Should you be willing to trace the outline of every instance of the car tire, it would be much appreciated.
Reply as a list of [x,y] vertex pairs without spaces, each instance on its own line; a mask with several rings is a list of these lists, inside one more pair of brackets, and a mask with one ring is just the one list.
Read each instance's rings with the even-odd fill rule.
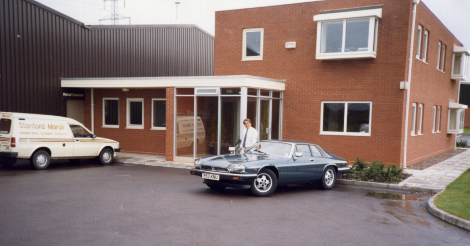
[[262,169],[258,174],[256,178],[257,179],[254,179],[250,189],[252,193],[256,196],[261,197],[265,197],[269,196],[273,194],[277,187],[277,178],[273,171],[272,171],[268,169]]
[[0,158],[0,166],[7,168],[8,168],[12,167],[16,162],[18,160],[15,158],[3,157],[5,158]]
[[48,152],[44,150],[39,150],[34,153],[30,160],[30,163],[35,169],[40,170],[46,169],[49,166],[50,162],[50,156]]
[[226,187],[225,185],[215,184],[210,184],[206,183],[206,184],[210,189],[218,191],[224,190]]
[[335,184],[336,180],[336,172],[334,168],[332,167],[327,167],[323,173],[321,178],[319,181],[319,185],[321,189],[326,190],[333,188]]
[[113,161],[113,151],[111,149],[107,148],[106,148],[102,150],[99,156],[99,159],[102,165],[107,165],[112,163]]

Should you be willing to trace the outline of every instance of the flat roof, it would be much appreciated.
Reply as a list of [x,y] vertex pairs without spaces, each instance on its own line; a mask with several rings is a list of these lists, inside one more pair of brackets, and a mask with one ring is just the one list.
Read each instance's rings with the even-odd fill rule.
[[247,75],[232,75],[228,76],[194,76],[172,77],[151,77],[103,78],[61,78],[61,88],[87,88],[106,89],[137,88],[146,89],[155,88],[178,87],[182,88],[205,87],[245,87],[263,89],[282,91],[285,91],[285,86],[286,80],[279,80]]

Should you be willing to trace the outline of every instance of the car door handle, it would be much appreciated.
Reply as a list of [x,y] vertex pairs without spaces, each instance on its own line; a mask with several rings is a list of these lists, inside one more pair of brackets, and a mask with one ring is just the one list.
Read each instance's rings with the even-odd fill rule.
[[310,161],[314,161],[314,158],[311,158]]
[[80,140],[76,139],[75,142],[80,142]]

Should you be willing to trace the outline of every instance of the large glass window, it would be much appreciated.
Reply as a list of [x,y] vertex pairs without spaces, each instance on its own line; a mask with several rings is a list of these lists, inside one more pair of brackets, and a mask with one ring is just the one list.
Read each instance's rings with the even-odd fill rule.
[[244,29],[243,32],[243,60],[262,60],[263,56],[263,37],[264,29],[262,28],[255,28],[253,29]]
[[371,102],[322,102],[322,108],[323,112],[322,119],[322,134],[333,134],[356,135],[370,135]]
[[103,126],[114,127],[118,127],[119,125],[119,100],[116,98],[104,98],[103,101]]
[[241,124],[240,119],[240,105],[241,99],[238,95],[238,97],[221,97],[221,133],[220,140],[221,138],[220,150],[220,154],[226,154],[231,153],[228,151],[228,147],[233,147],[236,143],[239,138],[240,138],[239,134],[240,124]]
[[[176,115],[176,155],[183,157],[194,157],[194,119],[194,97],[192,96],[190,97],[176,97],[177,108]],[[198,125],[198,139],[197,141],[201,142],[205,141],[205,132],[201,121],[198,119],[197,123]]]
[[361,18],[356,18],[337,20],[331,20],[319,21],[317,33],[317,46],[316,59],[330,59],[353,58],[376,58],[376,44],[378,19],[374,17],[363,17]]
[[198,123],[197,128],[197,158],[202,157],[213,155],[217,155],[218,137],[218,97],[197,97],[197,119]]
[[152,129],[166,129],[166,99],[152,99]]
[[132,98],[128,98],[127,101],[127,128],[133,128],[142,129],[144,124],[143,112],[144,110],[144,100],[140,98],[141,99]]

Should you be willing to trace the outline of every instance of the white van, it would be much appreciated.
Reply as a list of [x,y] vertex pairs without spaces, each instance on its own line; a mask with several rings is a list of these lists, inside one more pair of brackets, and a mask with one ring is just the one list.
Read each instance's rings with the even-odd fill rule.
[[97,137],[78,121],[65,117],[35,114],[0,112],[0,165],[6,167],[14,165],[17,159],[29,159],[32,166],[37,169],[46,169],[49,165],[51,159],[68,159],[72,161],[77,161],[83,158],[88,158],[99,157],[101,164],[110,164],[115,156],[120,150],[118,141]]

